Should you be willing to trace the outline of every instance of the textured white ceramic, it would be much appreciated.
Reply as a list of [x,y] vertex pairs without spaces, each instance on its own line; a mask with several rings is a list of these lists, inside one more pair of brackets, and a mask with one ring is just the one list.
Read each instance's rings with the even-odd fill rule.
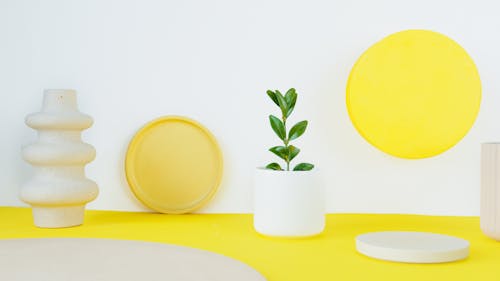
[[481,150],[481,193],[480,216],[480,226],[482,230],[487,236],[500,241],[500,143],[483,143]]
[[19,281],[112,281],[135,281],[139,280],[158,281],[170,280],[178,281],[265,281],[264,277],[247,265],[233,259],[217,254],[192,248],[156,243],[121,240],[99,239],[14,239],[0,241],[0,280]]
[[356,249],[361,253],[367,256],[383,260],[410,263],[438,263],[449,262],[464,259],[469,256],[469,242],[462,239],[450,236],[438,234],[421,232],[408,232],[388,231],[386,232],[375,232],[360,235],[356,237]]
[[23,148],[23,158],[34,167],[34,177],[23,185],[20,196],[22,200],[32,206],[35,225],[39,227],[54,228],[75,226],[83,223],[85,204],[96,198],[98,191],[97,184],[85,177],[84,166],[95,158],[95,149],[90,145],[81,141],[81,131],[91,126],[93,121],[90,116],[80,113],[77,108],[76,92],[72,90],[45,90],[42,111],[27,116],[25,121],[28,126],[38,131],[38,141]]
[[254,202],[254,226],[255,230],[263,235],[285,237],[300,237],[316,235],[322,232],[325,226],[324,195],[324,188],[318,172],[314,170],[310,171],[276,171],[264,169],[257,169],[255,175]]

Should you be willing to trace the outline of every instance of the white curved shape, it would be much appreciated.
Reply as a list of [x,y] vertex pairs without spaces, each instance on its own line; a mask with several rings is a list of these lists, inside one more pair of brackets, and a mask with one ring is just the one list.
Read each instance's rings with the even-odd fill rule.
[[[55,205],[53,206],[62,205],[79,205],[82,201],[89,202],[96,198],[97,194],[97,184],[91,180],[82,178],[84,179],[72,179],[55,181],[55,180],[44,181],[36,180],[32,180],[24,184],[21,194],[23,200],[33,205],[41,206],[46,205]],[[50,190],[51,197],[47,196],[47,190]],[[73,188],[68,188],[70,186]]]
[[60,114],[51,112],[41,112],[28,115],[25,120],[26,124],[30,127],[38,130],[41,129],[54,129],[81,130],[89,128],[93,124],[93,120],[90,116],[76,112],[78,113],[67,112],[62,119]]
[[128,281],[146,280],[155,281],[266,281],[265,277],[248,265],[229,257],[203,250],[181,246],[158,243],[122,240],[100,239],[89,239],[53,238],[51,239],[9,239],[0,241],[0,280],[19,281],[40,281],[44,280],[57,281],[107,281],[111,280]]
[[450,262],[464,259],[468,257],[469,253],[469,242],[463,239],[445,235],[431,233],[419,232],[391,231],[385,231],[383,232],[376,232],[363,234],[356,237],[356,247],[357,251],[367,256],[378,259],[397,262],[412,263],[437,263]]
[[95,159],[95,149],[90,145],[82,142],[78,143],[38,143],[35,143],[28,146],[23,149],[23,158],[32,165],[71,165],[86,164]]
[[23,158],[34,166],[34,177],[23,185],[20,196],[22,200],[32,206],[35,225],[39,227],[54,228],[75,226],[83,223],[85,204],[95,199],[98,194],[97,184],[85,177],[84,166],[95,158],[95,149],[90,145],[81,141],[81,131],[91,126],[93,122],[91,117],[78,111],[75,90],[57,90],[45,90],[43,104],[41,112],[28,115],[25,123],[39,132],[38,141],[23,148]]
[[500,241],[500,143],[483,143],[481,151],[481,194],[480,217],[480,227],[484,234],[496,240]]

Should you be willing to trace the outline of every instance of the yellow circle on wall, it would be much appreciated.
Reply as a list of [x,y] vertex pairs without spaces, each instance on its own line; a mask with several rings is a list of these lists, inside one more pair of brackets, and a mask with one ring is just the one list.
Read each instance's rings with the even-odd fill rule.
[[346,103],[351,120],[358,131],[367,141],[382,151],[397,157],[415,159],[435,156],[449,149],[461,140],[472,126],[477,116],[481,100],[481,84],[478,72],[473,61],[463,48],[453,40],[441,34],[425,30],[407,30],[390,35],[372,46],[358,59],[351,72],[347,86]]

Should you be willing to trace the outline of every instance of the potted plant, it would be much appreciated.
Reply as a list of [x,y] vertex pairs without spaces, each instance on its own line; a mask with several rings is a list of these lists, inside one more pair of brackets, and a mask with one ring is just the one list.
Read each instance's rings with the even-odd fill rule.
[[287,132],[287,121],[294,109],[297,99],[296,89],[291,88],[283,96],[279,90],[272,91],[268,89],[267,94],[270,98],[280,109],[281,119],[273,115],[269,116],[270,125],[283,144],[268,149],[283,161],[283,165],[273,161],[264,168],[258,168],[255,175],[254,206],[254,227],[257,232],[268,236],[299,237],[316,235],[322,232],[325,224],[323,188],[317,173],[314,169],[314,165],[309,163],[300,163],[292,167],[291,162],[301,153],[299,148],[290,143],[304,134],[308,124],[307,120],[298,122]]

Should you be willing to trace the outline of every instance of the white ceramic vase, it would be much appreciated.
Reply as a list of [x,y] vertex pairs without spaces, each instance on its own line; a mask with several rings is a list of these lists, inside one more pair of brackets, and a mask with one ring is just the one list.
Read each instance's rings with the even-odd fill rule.
[[482,230],[487,236],[500,241],[500,143],[483,143],[481,150],[481,194],[480,217],[480,226]]
[[25,121],[28,126],[38,131],[38,141],[23,148],[23,158],[34,167],[34,177],[23,185],[20,196],[22,200],[32,206],[35,225],[39,227],[54,228],[75,226],[83,223],[85,205],[96,198],[98,194],[98,188],[96,183],[86,178],[84,166],[95,158],[95,149],[90,145],[81,141],[81,131],[90,127],[94,121],[90,116],[80,113],[77,108],[76,91],[72,90],[45,90],[42,111],[27,116]]
[[255,175],[254,200],[254,229],[261,234],[269,236],[286,237],[305,237],[320,234],[323,230],[325,225],[324,188],[318,172],[314,170],[310,171],[276,171],[264,169],[257,169]]

